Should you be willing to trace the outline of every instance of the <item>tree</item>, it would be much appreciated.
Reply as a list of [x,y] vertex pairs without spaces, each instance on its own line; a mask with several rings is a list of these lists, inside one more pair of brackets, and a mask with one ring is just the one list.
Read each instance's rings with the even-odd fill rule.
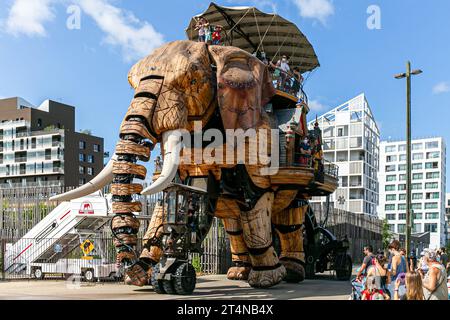
[[92,135],[92,130],[88,129],[83,129],[85,130],[81,130],[80,133],[88,135]]
[[383,245],[383,249],[387,249],[387,248],[389,245],[392,238],[392,233],[389,226],[387,219],[385,219],[383,220],[382,237]]

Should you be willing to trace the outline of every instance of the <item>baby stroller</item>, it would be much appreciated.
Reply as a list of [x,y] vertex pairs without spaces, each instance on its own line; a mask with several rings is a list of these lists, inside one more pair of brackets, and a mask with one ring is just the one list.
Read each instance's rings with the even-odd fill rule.
[[356,278],[355,278],[351,280],[352,292],[350,296],[349,300],[362,300],[362,292],[363,292],[365,288],[364,289],[365,278],[361,280],[359,280]]

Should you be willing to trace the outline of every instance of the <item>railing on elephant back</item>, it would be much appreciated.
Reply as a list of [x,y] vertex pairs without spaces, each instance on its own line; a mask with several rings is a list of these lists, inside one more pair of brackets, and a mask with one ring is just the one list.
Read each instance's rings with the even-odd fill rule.
[[[303,88],[303,83],[299,81],[293,73],[284,71],[279,68],[275,67],[274,70],[276,71],[272,73],[272,78],[275,89],[279,90],[295,97],[300,101],[301,101],[308,105],[308,97]],[[282,79],[283,75],[285,77],[284,82]],[[279,73],[279,75],[276,74]]]

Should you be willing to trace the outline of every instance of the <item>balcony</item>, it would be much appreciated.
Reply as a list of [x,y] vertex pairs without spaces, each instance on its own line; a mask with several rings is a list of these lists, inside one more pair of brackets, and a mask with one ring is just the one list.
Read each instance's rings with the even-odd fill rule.
[[273,84],[276,89],[295,97],[304,102],[308,105],[308,98],[305,92],[304,92],[302,83],[298,80],[294,74],[290,72],[286,72],[274,66],[271,67],[274,71],[272,75],[273,77]]

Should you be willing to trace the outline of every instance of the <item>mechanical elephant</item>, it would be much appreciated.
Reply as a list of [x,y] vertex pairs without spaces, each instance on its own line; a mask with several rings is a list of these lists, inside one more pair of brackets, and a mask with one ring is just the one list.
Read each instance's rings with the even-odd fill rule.
[[[119,138],[114,155],[103,171],[87,184],[69,192],[52,198],[54,200],[68,200],[89,194],[112,182],[111,189],[114,215],[112,222],[118,261],[127,268],[127,283],[141,286],[147,283],[149,267],[157,262],[161,253],[156,245],[148,241],[157,232],[155,228],[161,219],[161,207],[157,206],[144,241],[144,251],[138,256],[135,249],[139,224],[133,213],[141,211],[141,203],[132,197],[137,194],[150,194],[159,192],[166,188],[180,170],[188,168],[192,163],[180,163],[181,137],[177,133],[181,128],[193,133],[195,121],[200,121],[203,131],[207,128],[216,128],[222,131],[240,129],[270,129],[264,107],[275,93],[267,67],[255,57],[236,47],[210,46],[202,42],[176,41],[162,46],[133,66],[128,75],[129,82],[136,92],[121,125]],[[288,263],[280,261],[272,245],[272,222],[301,225],[296,219],[289,218],[289,212],[299,211],[288,207],[295,199],[296,191],[278,198],[268,176],[260,173],[261,164],[248,164],[249,152],[242,163],[208,164],[196,164],[197,168],[215,169],[215,178],[220,184],[220,194],[217,202],[216,215],[224,220],[226,229],[230,237],[233,260],[236,264],[229,271],[228,276],[232,279],[247,279],[252,287],[269,287],[281,282],[293,260],[301,261],[294,255]],[[151,150],[156,143],[160,143],[164,162],[159,178],[144,190],[134,179],[145,179],[147,169],[136,162],[149,160]],[[279,214],[284,212],[286,218],[271,217],[275,203]],[[302,265],[297,263],[296,267],[291,269],[302,277],[304,272]],[[281,255],[289,258],[287,251],[297,252],[302,251],[285,247]],[[298,234],[290,237],[298,240]]]

